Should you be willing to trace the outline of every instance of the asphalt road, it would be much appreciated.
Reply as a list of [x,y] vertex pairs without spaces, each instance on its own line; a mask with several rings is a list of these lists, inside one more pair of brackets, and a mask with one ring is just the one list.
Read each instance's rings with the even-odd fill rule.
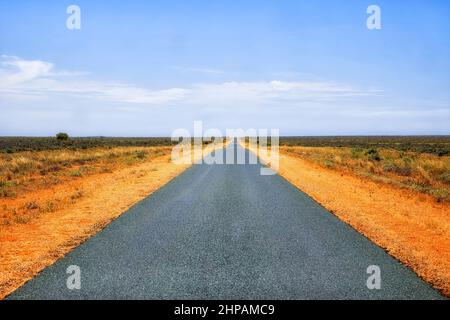
[[[193,166],[167,185],[133,207],[103,230],[13,293],[9,299],[399,299],[438,299],[442,297],[412,272],[279,176],[263,176],[259,174],[260,165],[202,165]],[[69,290],[66,285],[67,275],[66,270],[69,265],[78,265],[81,271],[81,289]],[[369,265],[378,265],[381,271],[381,289],[367,289],[366,282],[368,276],[366,270]]]

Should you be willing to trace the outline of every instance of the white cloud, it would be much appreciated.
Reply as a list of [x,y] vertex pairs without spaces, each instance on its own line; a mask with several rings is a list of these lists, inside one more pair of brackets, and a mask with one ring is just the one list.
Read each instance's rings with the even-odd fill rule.
[[207,102],[214,102],[218,104],[237,103],[269,104],[274,103],[282,103],[308,102],[335,100],[360,96],[374,95],[378,91],[368,90],[366,91],[356,90],[348,86],[337,85],[333,83],[313,82],[288,82],[276,81],[246,82],[228,82],[217,84],[204,84],[194,85],[192,89],[192,98],[195,103]]
[[[26,60],[16,57],[3,55],[1,60],[0,75],[0,92],[4,98],[17,99],[48,99],[54,96],[59,96],[111,102],[164,106],[170,104],[205,106],[254,106],[271,104],[278,105],[283,103],[291,105],[295,103],[333,101],[377,94],[377,91],[369,90],[358,90],[346,85],[341,85],[329,82],[296,82],[280,81],[234,82],[196,84],[182,88],[169,88],[161,90],[153,90],[125,83],[94,81],[86,78],[87,73],[59,70],[51,63],[38,60]],[[206,72],[216,72],[213,70],[202,70]]]
[[53,64],[38,60],[24,60],[17,57],[3,55],[0,70],[0,92],[4,97],[8,96],[13,99],[36,98],[48,98],[55,95],[114,102],[136,103],[149,104],[162,104],[181,99],[187,91],[184,89],[176,88],[172,88],[164,90],[150,90],[133,85],[113,82],[105,82],[89,80],[81,77],[90,74],[85,72],[74,72],[62,70],[56,70]]
[[53,68],[53,64],[37,60],[23,60],[18,58],[18,57],[2,55],[0,74],[0,87],[13,87],[38,78],[42,78],[48,76]]

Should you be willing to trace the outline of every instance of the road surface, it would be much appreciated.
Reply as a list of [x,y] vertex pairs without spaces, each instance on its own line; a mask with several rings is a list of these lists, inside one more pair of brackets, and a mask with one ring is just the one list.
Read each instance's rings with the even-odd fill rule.
[[[48,268],[11,295],[9,299],[438,299],[442,297],[413,273],[367,239],[327,211],[317,203],[279,176],[260,176],[260,165],[202,165],[193,166],[168,184],[130,209],[102,231]],[[81,271],[81,289],[68,290],[66,282],[69,275],[65,272],[70,265],[79,266]],[[366,282],[369,275],[366,268],[371,265],[379,266],[381,273],[381,289],[368,289]]]

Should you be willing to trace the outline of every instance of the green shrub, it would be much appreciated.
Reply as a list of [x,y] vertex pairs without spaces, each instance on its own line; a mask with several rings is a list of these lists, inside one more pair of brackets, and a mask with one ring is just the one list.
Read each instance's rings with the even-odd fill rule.
[[67,141],[69,139],[69,135],[66,133],[61,132],[56,134],[56,139],[62,141]]
[[429,193],[436,198],[438,202],[442,202],[443,201],[449,197],[449,193],[447,190],[443,189],[433,189],[435,190],[431,190]]
[[141,150],[140,151],[136,151],[135,154],[136,158],[141,159],[141,160],[146,158],[147,154],[145,151]]
[[450,172],[445,172],[447,173],[444,173],[441,175],[439,177],[441,181],[447,184],[450,184]]
[[363,158],[363,150],[359,148],[352,148],[351,151],[351,158],[355,159],[359,159]]
[[369,160],[376,161],[380,161],[381,159],[381,158],[377,150],[372,148],[366,152],[366,156],[367,155]]
[[73,177],[81,177],[83,174],[81,169],[77,169],[79,170],[74,170],[70,172],[69,173],[70,176]]
[[329,160],[325,160],[324,163],[324,165],[328,168],[333,168],[335,165],[333,161]]

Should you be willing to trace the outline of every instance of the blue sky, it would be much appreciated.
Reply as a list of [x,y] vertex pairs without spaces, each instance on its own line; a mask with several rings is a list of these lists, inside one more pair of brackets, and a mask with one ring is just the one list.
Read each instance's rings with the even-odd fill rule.
[[[408,134],[450,134],[450,1],[366,1],[362,0],[276,1],[165,1],[1,1],[0,8],[0,135],[52,135],[60,130],[75,135],[137,136],[168,135],[176,128],[192,129],[194,120],[204,120],[204,127],[225,128],[279,128],[282,135]],[[81,30],[67,30],[66,25],[66,8],[73,3],[81,8]],[[375,4],[381,8],[382,30],[370,30],[366,28],[367,6]]]

